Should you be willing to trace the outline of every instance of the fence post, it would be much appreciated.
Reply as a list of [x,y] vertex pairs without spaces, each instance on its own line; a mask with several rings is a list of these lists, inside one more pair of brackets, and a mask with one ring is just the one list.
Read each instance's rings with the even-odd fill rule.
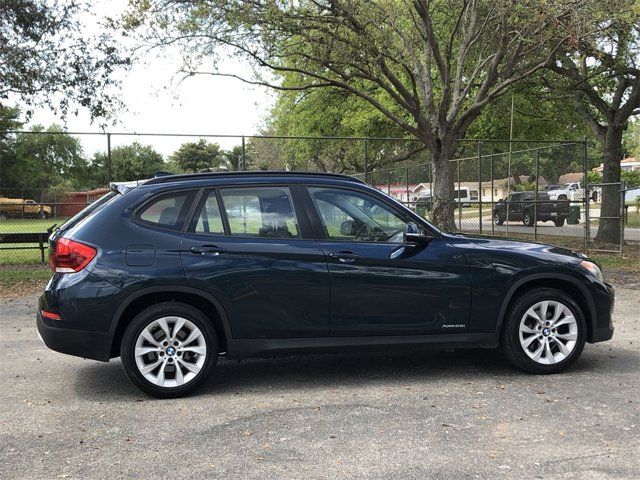
[[483,216],[482,185],[482,168],[481,164],[482,160],[482,142],[478,141],[477,145],[478,153],[478,194],[479,216],[479,231],[481,235],[483,232]]
[[431,209],[433,206],[433,163],[431,162],[427,165],[429,165],[429,171],[428,169],[429,175],[429,195],[431,203]]
[[536,170],[535,177],[536,175],[534,198],[534,241],[537,241],[538,211],[538,203],[539,177],[540,155],[540,150],[537,150],[536,155]]
[[111,133],[107,133],[107,185],[111,185],[110,184],[112,180],[112,163],[111,140]]
[[369,183],[368,178],[368,140],[366,137],[363,142],[364,142],[363,146],[364,154],[364,179],[365,183]]
[[619,184],[620,194],[620,232],[619,253],[622,258],[623,255],[624,240],[625,222],[625,201],[627,185],[626,182],[622,182]]
[[586,137],[583,141],[583,171],[584,181],[585,220],[585,224],[584,247],[585,251],[588,252],[590,240],[590,220],[589,201],[588,174],[588,165],[587,146],[587,142]]
[[409,167],[406,167],[405,177],[406,187],[406,206],[409,207],[410,207],[409,198]]
[[391,172],[389,167],[387,170],[387,194],[390,195],[391,177]]
[[457,166],[457,197],[456,199],[454,194],[454,207],[456,202],[457,203],[458,213],[458,227],[459,231],[462,231],[461,227],[462,213],[462,208],[460,200],[460,160],[456,160]]
[[246,169],[246,148],[245,137],[243,134],[242,138],[241,149],[241,157],[240,166],[239,164],[240,171],[245,171]]
[[493,220],[493,216],[494,204],[495,201],[494,196],[494,179],[493,164],[494,158],[492,155],[490,158],[490,171],[491,193],[491,223],[492,235],[496,234],[495,233],[495,224]]
[[[21,191],[21,219],[23,219],[24,221],[25,206],[24,202],[25,204],[24,188],[22,188]],[[40,197],[41,199],[41,194]]]

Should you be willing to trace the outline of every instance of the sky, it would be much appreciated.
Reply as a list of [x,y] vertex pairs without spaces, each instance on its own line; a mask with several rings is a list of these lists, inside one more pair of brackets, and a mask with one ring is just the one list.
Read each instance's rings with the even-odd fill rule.
[[[116,125],[107,127],[109,131],[195,134],[244,135],[257,134],[275,99],[274,91],[263,87],[247,85],[236,79],[211,76],[195,76],[180,82],[176,72],[180,65],[177,51],[168,50],[159,56],[148,54],[125,75],[121,77],[120,97],[126,108],[115,115]],[[42,108],[36,110],[28,126],[39,124],[47,126],[53,123],[61,124],[69,131],[96,132],[101,131],[97,123],[92,123],[87,111],[80,111],[78,116],[70,115],[66,118],[61,118],[48,109]],[[126,0],[92,0],[92,14],[83,16],[89,34],[98,33],[101,27],[100,23],[106,15],[114,16],[126,7]],[[169,155],[184,142],[198,139],[184,138],[113,136],[112,147],[130,143],[137,139],[141,143],[150,144],[164,155]],[[86,154],[91,155],[96,151],[106,150],[106,138],[102,136],[79,136]],[[219,64],[220,71],[237,73],[251,77],[250,65],[228,58]],[[240,143],[238,139],[208,139],[219,143],[224,149]]]

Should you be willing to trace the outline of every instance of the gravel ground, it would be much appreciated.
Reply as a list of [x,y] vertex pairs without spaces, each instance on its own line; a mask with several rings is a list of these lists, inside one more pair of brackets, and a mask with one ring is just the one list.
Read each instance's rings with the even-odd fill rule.
[[172,478],[400,478],[526,478],[599,479],[638,478],[640,466],[640,279],[623,274],[611,276],[618,285],[614,340],[602,344],[587,345],[579,362],[566,374],[545,377],[524,375],[510,368],[496,352],[482,350],[438,353],[351,354],[218,363],[217,373],[199,394],[187,399],[156,401],[138,392],[125,377],[117,360],[107,364],[57,354],[45,348],[37,338],[34,324],[35,294],[0,301],[2,386],[0,393],[0,478],[119,478],[123,477]]

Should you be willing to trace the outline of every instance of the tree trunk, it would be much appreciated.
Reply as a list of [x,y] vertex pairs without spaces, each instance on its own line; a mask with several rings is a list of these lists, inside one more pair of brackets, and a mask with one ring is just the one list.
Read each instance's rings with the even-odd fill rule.
[[442,230],[451,232],[456,230],[454,218],[454,182],[452,165],[450,161],[454,147],[453,143],[437,149],[433,152],[434,172],[432,197],[433,201],[433,213],[432,220],[435,225]]
[[621,209],[620,200],[620,188],[621,170],[620,163],[622,159],[622,138],[623,128],[619,125],[608,125],[603,144],[604,155],[603,184],[614,183],[614,185],[606,185],[602,187],[602,205],[600,217],[618,217],[616,218],[602,218],[599,222],[599,226],[597,234],[595,238],[595,243],[618,245],[621,239],[620,236]]

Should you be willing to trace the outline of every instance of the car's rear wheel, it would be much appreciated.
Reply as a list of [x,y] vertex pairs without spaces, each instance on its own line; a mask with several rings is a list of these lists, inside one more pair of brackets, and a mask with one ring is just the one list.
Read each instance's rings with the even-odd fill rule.
[[558,217],[554,219],[554,222],[555,226],[559,227],[563,226],[565,222],[565,218],[563,217]]
[[561,291],[547,288],[538,288],[526,292],[515,300],[508,310],[501,338],[501,344],[503,352],[509,361],[518,368],[527,372],[538,374],[560,373],[576,361],[584,347],[586,335],[586,324],[581,309],[573,299]]
[[494,224],[497,225],[502,225],[504,222],[504,217],[498,213],[494,213]]
[[121,345],[121,358],[125,372],[132,383],[146,393],[159,398],[170,398],[183,396],[192,392],[206,380],[216,363],[218,351],[215,331],[210,322],[200,311],[188,305],[175,302],[165,302],[148,308],[136,315],[125,331]]

